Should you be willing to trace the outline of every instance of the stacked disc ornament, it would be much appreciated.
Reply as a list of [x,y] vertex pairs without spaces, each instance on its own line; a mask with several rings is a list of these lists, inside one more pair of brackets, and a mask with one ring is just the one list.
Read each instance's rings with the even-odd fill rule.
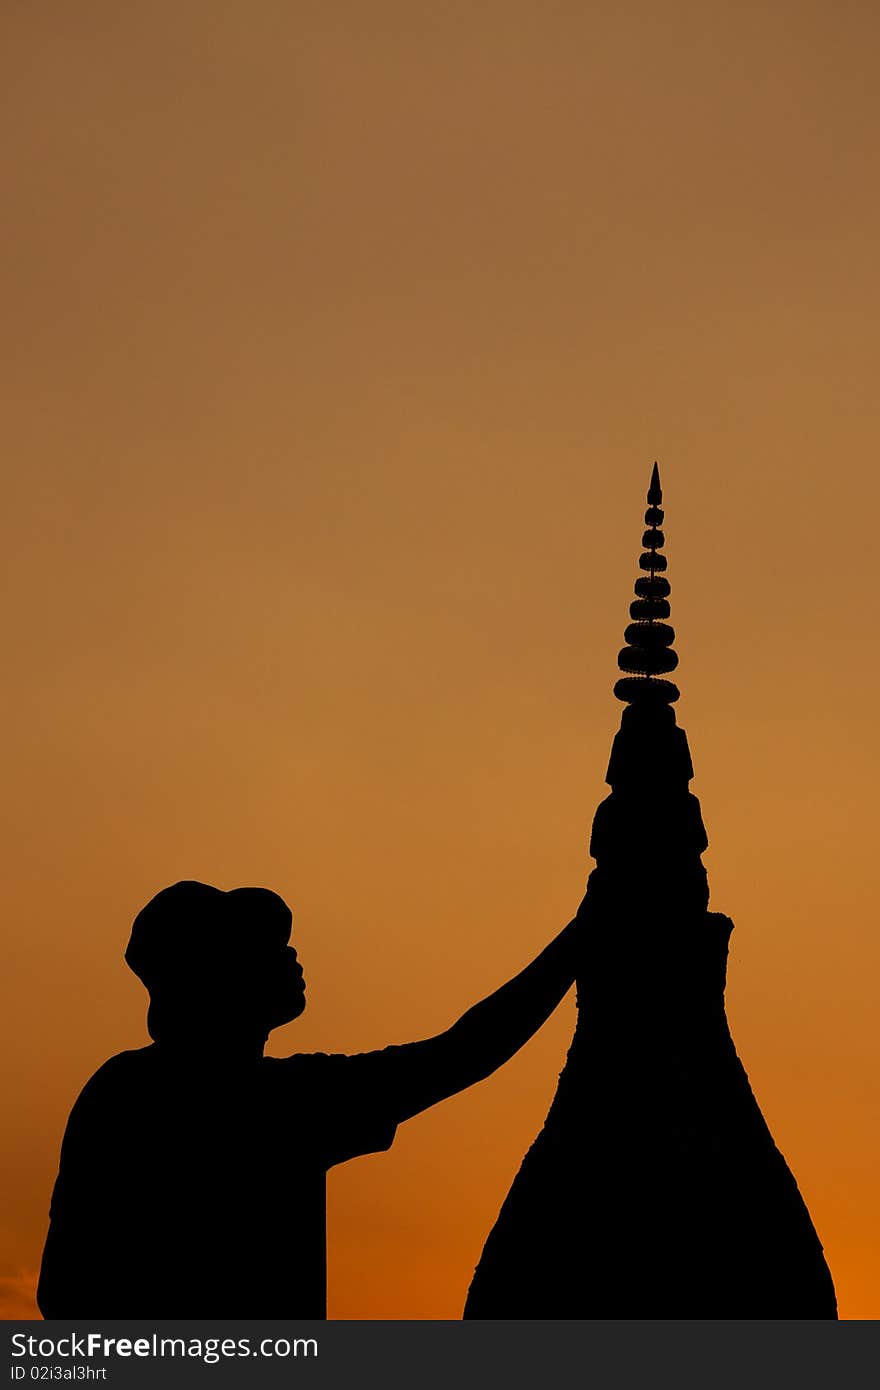
[[671,704],[679,698],[678,686],[662,677],[676,669],[679,660],[672,648],[675,632],[666,620],[670,615],[670,586],[665,574],[667,562],[662,552],[666,538],[661,528],[664,517],[658,467],[655,462],[648,494],[648,507],[645,513],[646,528],[642,540],[644,550],[638,561],[643,574],[635,583],[636,600],[630,605],[631,622],[623,634],[627,644],[618,655],[619,669],[627,674],[616,682],[613,693],[622,701],[635,704]]
[[648,494],[640,569],[614,693],[625,705],[605,778],[612,789],[594,816],[589,853],[596,859],[585,900],[577,1027],[545,1125],[523,1161],[485,1246],[468,1294],[465,1318],[653,1319],[836,1318],[835,1292],[817,1235],[792,1173],[772,1140],[732,1041],[723,1003],[731,919],[708,910],[709,887],[701,856],[708,845],[698,799],[688,790],[693,771],[686,735],[671,708],[680,692],[669,676],[677,667],[670,616],[659,472],[655,463]]

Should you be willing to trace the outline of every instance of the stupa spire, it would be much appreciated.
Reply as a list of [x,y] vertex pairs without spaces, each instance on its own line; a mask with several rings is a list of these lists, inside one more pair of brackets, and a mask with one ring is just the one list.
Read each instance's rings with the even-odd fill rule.
[[665,544],[665,535],[661,528],[664,518],[659,470],[655,461],[647,494],[648,505],[644,518],[646,527],[642,539],[643,552],[638,561],[643,574],[634,583],[635,600],[630,606],[631,622],[623,633],[626,644],[618,654],[618,666],[625,674],[614,686],[614,696],[626,703],[636,705],[654,705],[671,704],[679,698],[680,692],[675,682],[662,678],[678,666],[678,656],[671,648],[676,634],[667,620],[670,615],[670,584],[665,575],[667,560],[661,552]]

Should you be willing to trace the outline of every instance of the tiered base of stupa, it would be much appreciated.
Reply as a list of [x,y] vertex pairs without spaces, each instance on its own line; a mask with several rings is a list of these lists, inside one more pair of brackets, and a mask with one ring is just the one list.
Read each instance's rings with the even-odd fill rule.
[[[699,856],[706,844],[698,803],[686,790],[691,771],[685,736],[666,709],[648,717],[627,709],[608,773],[615,790],[598,810],[591,849],[600,864],[590,877],[577,1029],[546,1124],[527,1155],[486,1244],[468,1295],[464,1317],[485,1319],[626,1318],[666,1319],[836,1318],[836,1296],[821,1246],[793,1176],[772,1139],[731,1039],[723,1005],[730,919],[705,910],[709,892]],[[646,822],[645,747],[669,791]]]

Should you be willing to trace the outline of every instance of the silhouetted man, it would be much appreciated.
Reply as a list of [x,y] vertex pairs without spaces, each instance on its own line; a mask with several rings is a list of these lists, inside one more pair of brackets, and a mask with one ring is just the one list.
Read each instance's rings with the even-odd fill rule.
[[37,1293],[43,1317],[326,1317],[325,1177],[327,1169],[357,1155],[389,1149],[399,1123],[492,1073],[530,1038],[568,990],[575,975],[576,923],[570,923],[526,969],[435,1038],[357,1055],[298,1054],[283,1059],[262,1056],[269,1031],[300,1016],[305,1006],[304,975],[289,941],[292,917],[283,899],[266,889],[242,888],[227,892],[196,882],[181,882],[157,894],[135,919],[125,959],[150,992],[148,1026],[153,1045],[115,1055],[86,1083],[73,1108],[64,1137]]

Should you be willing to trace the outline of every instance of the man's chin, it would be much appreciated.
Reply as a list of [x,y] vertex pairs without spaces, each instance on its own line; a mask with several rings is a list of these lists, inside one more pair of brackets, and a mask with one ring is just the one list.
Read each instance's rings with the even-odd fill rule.
[[306,999],[304,994],[290,1003],[284,1010],[272,1023],[273,1028],[279,1027],[293,1021],[302,1015],[306,1006]]

